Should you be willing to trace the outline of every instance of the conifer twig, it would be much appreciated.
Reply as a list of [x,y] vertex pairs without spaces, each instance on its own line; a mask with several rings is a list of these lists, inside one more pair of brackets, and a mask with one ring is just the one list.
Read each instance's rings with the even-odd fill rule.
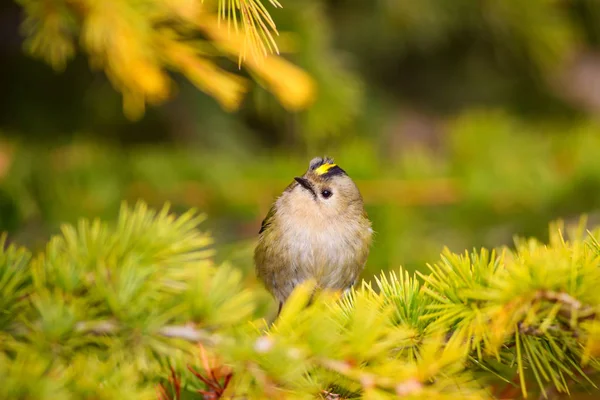
[[196,329],[192,326],[188,325],[182,326],[177,326],[173,325],[171,326],[166,326],[158,330],[159,334],[165,337],[173,338],[177,338],[193,342],[213,343],[217,340],[215,336],[203,330]]
[[[214,344],[218,339],[213,335],[203,330],[195,328],[191,325],[168,325],[157,330],[157,333],[165,337],[182,339],[191,342],[201,342],[209,344]],[[96,335],[107,335],[116,333],[121,328],[118,324],[112,321],[99,321],[97,322],[89,321],[77,323],[75,329],[79,332],[84,332]]]
[[561,313],[566,317],[571,318],[575,312],[577,315],[577,320],[583,320],[594,319],[596,316],[596,310],[592,307],[583,305],[581,302],[567,293],[563,292],[557,292],[549,290],[541,290],[536,293],[535,298],[550,301],[557,303],[561,303],[563,306]]
[[558,292],[547,290],[541,290],[536,293],[536,298],[541,299],[549,300],[550,301],[559,302],[572,308],[578,310],[582,309],[582,303],[578,300],[566,293],[562,292]]
[[[523,322],[519,322],[517,325],[520,333],[533,336],[543,336],[546,331],[552,331],[557,332],[562,331],[561,327],[556,325],[552,325],[548,326],[545,330],[543,330],[537,327],[529,325],[525,325]],[[577,332],[572,332],[573,334],[577,335]]]
[[75,326],[75,331],[80,332],[89,333],[97,335],[110,334],[115,333],[118,329],[117,324],[111,321],[100,321],[96,322],[90,321],[85,321],[83,322],[78,322]]
[[322,366],[359,382],[363,388],[369,388],[378,387],[384,389],[390,389],[395,391],[398,396],[406,396],[420,392],[423,388],[422,382],[415,378],[410,378],[404,381],[399,382],[392,379],[377,376],[354,369],[349,363],[331,359],[321,359],[319,361]]

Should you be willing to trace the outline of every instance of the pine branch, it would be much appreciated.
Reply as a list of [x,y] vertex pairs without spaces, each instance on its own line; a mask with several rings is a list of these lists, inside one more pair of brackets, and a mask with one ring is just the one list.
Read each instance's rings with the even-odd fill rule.
[[323,358],[318,360],[318,363],[324,367],[336,372],[360,383],[364,389],[368,389],[376,387],[384,389],[391,389],[399,396],[412,396],[417,394],[422,391],[424,384],[414,377],[399,381],[394,379],[379,377],[373,374],[363,372],[359,369],[352,366],[345,362],[337,360]]
[[[298,91],[285,97],[278,96],[285,105],[284,99],[292,99],[298,110],[306,108],[314,99],[314,84],[308,74],[278,56],[279,51],[274,37],[278,34],[276,25],[264,4],[265,0],[216,0],[202,6],[200,1],[152,1],[141,4],[126,1],[100,2],[19,0],[26,17],[22,27],[26,35],[25,47],[31,55],[41,58],[58,70],[63,70],[76,51],[78,44],[89,58],[93,67],[104,70],[114,88],[123,95],[123,112],[129,119],[138,119],[144,114],[146,106],[160,104],[173,95],[174,82],[169,77],[169,72],[179,72],[201,90],[215,98],[225,110],[232,111],[238,108],[249,87],[247,79],[222,69],[217,60],[221,56],[237,59],[239,63],[246,59],[253,70],[272,83],[267,88],[276,95],[280,86],[289,88],[288,81],[295,81]],[[226,20],[228,26],[234,25],[235,34],[240,40],[226,47],[214,36],[225,37],[234,36],[228,29],[219,26],[221,20]],[[276,0],[267,0],[275,8],[282,7]],[[209,37],[206,41],[197,40],[200,32]],[[260,66],[264,61],[268,66]]]
[[186,326],[166,326],[158,330],[159,334],[166,337],[172,338],[176,338],[186,340],[192,342],[201,342],[207,344],[213,345],[219,341],[218,337],[203,330],[200,330],[188,325]]
[[579,321],[595,319],[596,315],[596,308],[589,306],[584,306],[581,302],[565,292],[559,292],[548,290],[539,290],[533,298],[562,304],[561,314],[570,319],[575,318]]
[[[163,337],[179,339],[195,343],[202,343],[213,346],[220,341],[219,336],[200,329],[195,328],[189,324],[187,325],[170,325],[159,328],[156,332]],[[87,333],[95,335],[112,335],[116,334],[122,329],[120,325],[113,321],[90,321],[86,322],[80,322],[76,324],[75,328],[77,332]]]
[[[490,378],[510,382],[517,374],[523,395],[534,381],[543,393],[570,391],[571,381],[591,381],[587,375],[600,369],[598,358],[600,327],[594,320],[599,302],[600,256],[580,238],[571,242],[552,235],[550,245],[518,242],[516,250],[458,255],[446,251],[422,284],[406,273],[383,275],[377,279],[378,291],[366,283],[346,296],[314,290],[314,281],[297,286],[273,327],[251,324],[257,292],[243,288],[240,272],[226,265],[216,268],[207,257],[208,236],[195,230],[200,218],[190,213],[175,218],[166,208],[156,213],[141,204],[132,211],[124,207],[114,227],[98,222],[81,221],[77,227],[66,226],[48,245],[45,253],[30,261],[11,250],[0,269],[7,285],[0,285],[0,299],[10,294],[12,310],[18,310],[19,318],[8,318],[27,330],[17,335],[14,323],[0,333],[0,357],[0,372],[6,371],[13,385],[35,393],[37,378],[49,371],[59,376],[64,393],[90,393],[89,382],[102,382],[111,395],[134,381],[140,384],[129,391],[145,391],[170,378],[156,373],[167,359],[181,381],[181,390],[220,396],[231,393],[248,398],[318,395],[347,397],[348,393],[375,398],[411,397],[415,398],[486,399],[484,388]],[[83,380],[65,371],[94,371],[93,379]],[[200,348],[200,357],[189,360],[189,350]],[[191,373],[196,377],[194,388],[186,386]],[[37,362],[40,369],[28,373]]]

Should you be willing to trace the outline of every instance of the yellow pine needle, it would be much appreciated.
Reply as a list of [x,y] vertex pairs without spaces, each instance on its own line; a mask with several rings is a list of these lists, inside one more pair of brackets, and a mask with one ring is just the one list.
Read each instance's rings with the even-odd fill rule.
[[[243,31],[243,45],[239,47],[238,56],[238,62],[240,66],[246,59],[248,51],[253,59],[258,60],[265,57],[270,53],[279,54],[279,50],[273,35],[279,35],[275,24],[269,13],[263,3],[259,0],[221,0],[218,4],[217,17],[218,15],[217,26],[220,27],[221,20],[227,20],[227,31],[230,36],[231,32],[231,26],[233,23],[235,35],[240,35],[240,24]],[[277,8],[281,8],[281,4],[273,0],[269,0],[270,4]]]

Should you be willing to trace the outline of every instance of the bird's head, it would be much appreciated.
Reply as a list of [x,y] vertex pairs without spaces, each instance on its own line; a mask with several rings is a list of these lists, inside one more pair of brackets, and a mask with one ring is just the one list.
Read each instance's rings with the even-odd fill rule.
[[309,167],[303,176],[294,178],[297,184],[291,187],[291,195],[296,206],[308,210],[318,211],[321,215],[334,217],[348,215],[355,211],[363,212],[363,203],[361,195],[356,185],[343,169],[334,163],[333,159],[317,157],[310,161]]

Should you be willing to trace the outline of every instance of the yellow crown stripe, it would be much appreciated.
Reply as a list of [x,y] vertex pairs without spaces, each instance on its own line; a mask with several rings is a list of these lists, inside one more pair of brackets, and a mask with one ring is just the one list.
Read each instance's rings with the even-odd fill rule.
[[323,175],[324,174],[330,169],[336,166],[336,164],[323,164],[315,170],[315,173],[319,175]]

